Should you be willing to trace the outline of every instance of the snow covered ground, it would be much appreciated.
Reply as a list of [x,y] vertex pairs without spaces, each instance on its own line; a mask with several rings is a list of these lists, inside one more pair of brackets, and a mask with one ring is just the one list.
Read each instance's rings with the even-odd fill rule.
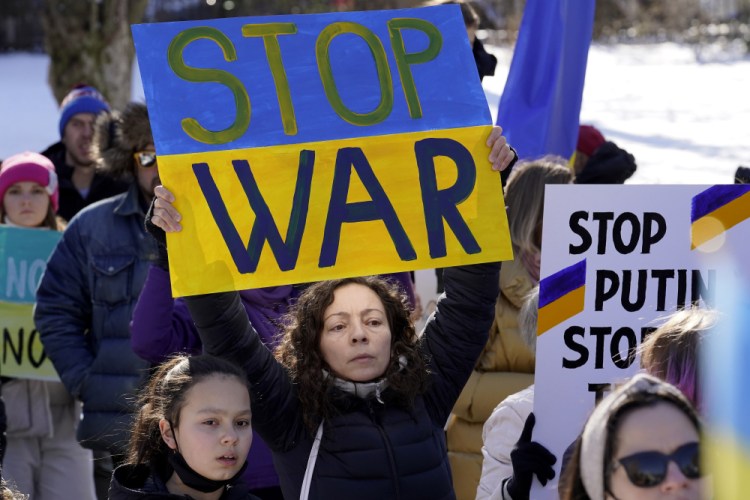
[[[638,171],[628,183],[697,184],[732,183],[736,166],[743,164],[750,166],[750,99],[747,94],[750,83],[750,58],[735,46],[719,47],[705,47],[699,50],[670,43],[633,45],[592,45],[589,56],[580,122],[596,125],[610,139],[633,154],[638,162]],[[495,51],[503,70],[484,84],[490,108],[495,115],[512,55],[510,50]]]
[[[656,44],[593,45],[590,51],[581,117],[582,122],[594,124],[611,140],[635,155],[639,168],[630,183],[710,184],[732,182],[735,169],[740,164],[750,165],[750,97],[750,58],[735,46],[711,46],[700,49],[669,43]],[[39,151],[57,139],[58,110],[46,80],[48,57],[37,54],[2,54],[0,58],[0,113],[3,123],[0,139],[0,159],[25,149]],[[493,49],[499,60],[497,75],[484,81],[488,102],[494,117],[512,55],[511,49]],[[133,99],[144,98],[137,72],[133,79]]]

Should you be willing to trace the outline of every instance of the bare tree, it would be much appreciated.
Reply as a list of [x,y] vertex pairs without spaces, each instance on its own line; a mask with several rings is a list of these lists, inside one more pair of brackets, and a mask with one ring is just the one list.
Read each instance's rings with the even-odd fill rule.
[[130,99],[134,47],[130,31],[130,24],[140,22],[149,0],[45,0],[42,16],[45,33],[45,48],[50,58],[48,81],[59,103],[74,84],[85,83],[97,87],[115,108],[122,108]]

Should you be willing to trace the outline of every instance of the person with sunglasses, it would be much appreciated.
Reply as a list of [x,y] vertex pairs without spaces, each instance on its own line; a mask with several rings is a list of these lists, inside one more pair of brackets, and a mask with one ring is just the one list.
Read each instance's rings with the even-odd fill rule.
[[98,498],[106,498],[113,466],[121,460],[128,442],[130,422],[135,411],[134,398],[150,366],[131,349],[129,323],[150,265],[158,256],[156,245],[146,233],[143,224],[146,210],[154,195],[154,187],[160,183],[158,165],[146,105],[131,102],[123,110],[99,115],[96,122],[92,147],[97,169],[128,184],[127,192],[100,201],[81,210],[71,221],[51,256],[37,292],[35,322],[46,351],[67,390],[77,399],[83,402],[83,414],[78,426],[77,437],[82,446],[94,451],[95,481]]
[[682,500],[710,498],[706,491],[700,461],[701,421],[695,409],[679,389],[648,374],[640,373],[602,400],[590,416],[576,445],[569,466],[564,472],[560,487],[560,498],[566,500],[598,500],[602,499],[625,500],[642,500],[678,498]]

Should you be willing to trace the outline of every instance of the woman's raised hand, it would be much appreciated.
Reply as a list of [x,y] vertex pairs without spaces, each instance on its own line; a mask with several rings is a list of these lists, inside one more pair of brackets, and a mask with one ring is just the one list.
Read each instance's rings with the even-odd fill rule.
[[492,169],[498,171],[503,171],[517,159],[517,155],[507,142],[506,138],[502,134],[502,128],[499,126],[494,126],[487,140],[486,145],[492,148],[488,159],[492,164]]

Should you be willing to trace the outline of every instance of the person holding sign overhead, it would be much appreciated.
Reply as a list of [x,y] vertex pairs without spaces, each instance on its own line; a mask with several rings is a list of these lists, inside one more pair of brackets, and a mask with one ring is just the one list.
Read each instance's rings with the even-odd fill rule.
[[[499,264],[479,264],[445,269],[445,293],[420,338],[409,320],[409,311],[396,289],[378,278],[348,278],[316,283],[305,291],[294,306],[275,357],[263,345],[250,324],[236,292],[192,296],[185,299],[201,336],[205,352],[233,361],[243,368],[252,388],[253,424],[274,454],[285,498],[455,498],[446,451],[443,425],[485,342],[498,289]],[[159,186],[147,225],[163,240],[158,228],[168,232],[179,231],[185,221],[172,205],[175,196]],[[514,157],[507,149],[499,128],[493,130],[488,140],[496,170],[505,169]]]
[[[82,448],[77,442],[75,434],[81,408],[61,382],[18,378],[2,378],[2,394],[7,410],[7,448],[3,469],[4,477],[21,492],[37,500],[59,498],[60,491],[79,499],[94,499],[94,491],[91,452]],[[58,184],[54,166],[50,160],[37,153],[25,152],[9,157],[0,165],[0,219],[5,226],[60,231],[65,227],[56,215],[59,201]]]
[[[170,273],[173,295],[185,297],[206,353],[228,358],[242,366],[252,386],[253,426],[271,448],[285,498],[455,498],[442,427],[486,339],[497,289],[498,261],[512,257],[499,178],[486,163],[488,154],[495,170],[504,170],[514,157],[499,129],[493,130],[459,5],[411,9],[169,23],[132,27],[147,101],[153,108],[154,133],[166,188],[158,188],[151,222],[166,231],[182,231],[170,237]],[[302,294],[284,325],[284,337],[274,357],[253,330],[235,290],[318,281]],[[446,273],[446,294],[422,337],[416,334],[401,294],[378,277],[355,277],[437,266],[459,266]]]

